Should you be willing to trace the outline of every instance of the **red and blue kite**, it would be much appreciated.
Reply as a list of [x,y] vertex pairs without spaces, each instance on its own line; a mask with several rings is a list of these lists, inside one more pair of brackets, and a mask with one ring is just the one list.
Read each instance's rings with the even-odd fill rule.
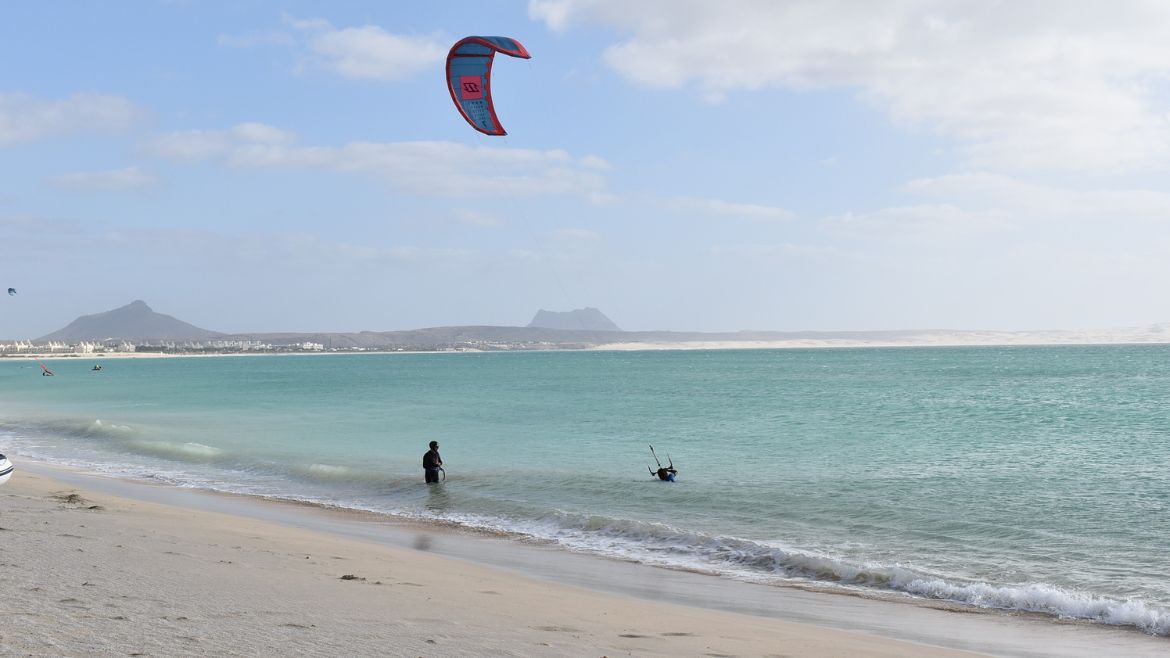
[[473,128],[487,135],[501,136],[506,134],[496,115],[491,94],[491,71],[494,57],[497,52],[514,57],[529,59],[530,55],[521,43],[511,38],[501,37],[470,36],[460,40],[451,48],[446,61],[446,71],[448,86],[453,100],[462,115]]

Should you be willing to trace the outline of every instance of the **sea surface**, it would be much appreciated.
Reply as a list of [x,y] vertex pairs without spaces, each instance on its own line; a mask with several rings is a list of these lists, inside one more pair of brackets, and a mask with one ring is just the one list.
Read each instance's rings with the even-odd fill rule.
[[[1166,636],[1170,628],[1170,346],[1108,346],[398,354],[45,360],[57,376],[44,378],[33,361],[0,360],[0,452],[25,458],[182,486],[306,501],[502,531],[588,553],[767,584],[824,588],[1087,620]],[[421,461],[429,440],[440,440],[447,478],[441,485],[424,485]],[[648,446],[680,470],[677,483],[660,482],[646,470],[657,465]]]

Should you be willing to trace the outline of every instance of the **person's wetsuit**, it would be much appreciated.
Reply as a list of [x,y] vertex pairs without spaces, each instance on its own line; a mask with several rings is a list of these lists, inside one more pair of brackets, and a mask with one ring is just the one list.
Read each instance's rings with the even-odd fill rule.
[[666,468],[660,467],[656,473],[660,480],[665,481],[669,481],[673,482],[675,478],[677,471],[672,468]]
[[439,452],[435,449],[430,449],[423,455],[423,465],[425,473],[425,483],[437,483],[440,481],[439,476],[443,463]]

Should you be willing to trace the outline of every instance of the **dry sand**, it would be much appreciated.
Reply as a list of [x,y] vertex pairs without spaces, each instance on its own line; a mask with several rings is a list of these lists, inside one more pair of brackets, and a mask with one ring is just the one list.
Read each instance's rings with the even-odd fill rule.
[[894,657],[978,655],[857,633],[742,614],[648,601],[538,580],[461,560],[271,522],[81,490],[53,478],[20,470],[0,491],[0,654],[48,656],[289,656],[883,656]]

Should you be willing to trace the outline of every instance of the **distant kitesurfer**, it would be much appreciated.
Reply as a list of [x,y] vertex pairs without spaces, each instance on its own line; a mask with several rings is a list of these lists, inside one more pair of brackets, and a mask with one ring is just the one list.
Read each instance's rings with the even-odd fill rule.
[[425,475],[425,483],[440,483],[440,473],[444,472],[442,467],[443,462],[438,451],[439,444],[436,440],[429,443],[429,450],[423,455],[423,464]]
[[668,454],[668,467],[663,467],[657,457],[651,444],[650,449],[658,466],[657,470],[653,469],[648,466],[648,470],[652,476],[656,476],[662,481],[674,482],[678,471],[673,466],[672,460]]

